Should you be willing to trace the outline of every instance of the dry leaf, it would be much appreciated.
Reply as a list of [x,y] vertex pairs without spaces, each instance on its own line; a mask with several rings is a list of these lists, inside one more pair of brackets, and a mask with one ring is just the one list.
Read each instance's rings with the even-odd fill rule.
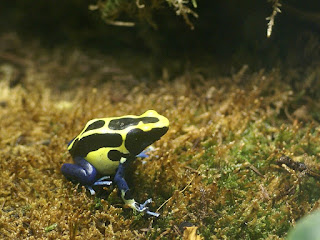
[[198,227],[193,226],[191,227],[186,227],[183,234],[183,240],[199,240],[203,239],[199,234],[198,236],[196,232]]

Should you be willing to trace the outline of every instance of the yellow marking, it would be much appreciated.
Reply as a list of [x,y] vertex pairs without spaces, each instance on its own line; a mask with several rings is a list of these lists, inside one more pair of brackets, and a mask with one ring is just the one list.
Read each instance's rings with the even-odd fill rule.
[[122,157],[120,160],[120,162],[122,165],[125,161],[126,162],[127,159]]
[[[91,119],[93,120],[88,121],[86,125],[80,133],[75,139],[78,138],[80,142],[82,138],[95,133],[101,134],[106,133],[117,133],[121,135],[124,142],[129,131],[136,128],[140,129],[146,132],[151,130],[155,128],[158,128],[169,127],[169,120],[165,117],[157,113],[157,112],[153,110],[149,110],[139,116],[133,115],[127,115],[119,117],[103,118]],[[154,117],[158,119],[159,119],[159,121],[155,123],[144,123],[141,121],[138,125],[132,126],[129,127],[121,130],[113,130],[108,128],[109,123],[111,120],[125,118],[131,118],[136,119],[143,117]],[[101,120],[105,122],[104,126],[100,128],[91,130],[84,132],[87,128],[88,126],[94,122]],[[123,153],[128,153],[127,149],[125,148],[123,143],[119,150]],[[69,145],[68,150],[69,150],[73,147],[74,141]]]
[[95,151],[89,152],[85,159],[95,167],[100,174],[106,175],[110,175],[115,174],[116,170],[117,169],[119,165],[119,161],[113,161],[108,158],[108,152],[111,150],[118,150],[115,148],[101,148]]
[[[127,115],[119,117],[103,118],[99,118],[88,121],[86,125],[81,132],[69,145],[68,150],[72,149],[76,138],[77,138],[80,142],[82,138],[96,133],[99,134],[115,133],[120,134],[122,138],[122,142],[121,146],[117,147],[104,147],[97,150],[89,152],[85,159],[93,165],[97,169],[99,173],[109,175],[115,173],[119,163],[118,161],[111,161],[108,157],[108,152],[111,150],[117,150],[125,155],[129,153],[125,146],[125,142],[128,132],[133,129],[140,129],[145,132],[150,131],[155,128],[169,127],[169,120],[165,117],[159,114],[153,110],[149,110],[139,116],[133,115]],[[130,126],[121,130],[113,130],[108,128],[110,121],[115,119],[130,118],[136,119],[143,117],[156,117],[159,121],[155,123],[143,123],[141,120],[138,125]],[[104,126],[100,128],[91,130],[84,132],[90,124],[94,122],[101,120],[105,122]],[[125,158],[121,158],[120,162],[123,163],[127,160]]]

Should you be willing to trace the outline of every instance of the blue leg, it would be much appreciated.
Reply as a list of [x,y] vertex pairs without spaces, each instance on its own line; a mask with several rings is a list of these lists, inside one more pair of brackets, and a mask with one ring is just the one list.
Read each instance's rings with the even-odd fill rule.
[[139,212],[144,212],[150,215],[158,217],[160,214],[148,211],[148,207],[146,207],[147,204],[152,202],[152,198],[147,200],[142,204],[137,203],[132,197],[130,191],[130,190],[124,178],[125,172],[125,168],[126,162],[122,163],[120,163],[114,178],[114,181],[117,185],[119,189],[122,198],[126,205]]
[[[129,195],[130,195],[130,191],[128,186],[124,178],[125,172],[125,163],[120,163],[118,167],[117,171],[114,177],[114,181],[118,187],[121,192],[123,191]],[[126,198],[130,198],[129,196]]]
[[79,183],[83,185],[90,191],[91,195],[92,195],[96,194],[92,187],[93,186],[100,185],[111,185],[113,181],[104,181],[110,177],[106,176],[96,180],[97,176],[97,171],[93,165],[92,165],[82,157],[75,157],[74,160],[74,164],[67,163],[62,165],[61,170],[63,174],[65,177],[73,182]]
[[64,176],[68,179],[74,182],[79,183],[86,186],[87,185],[93,185],[96,179],[97,174],[97,170],[88,162],[85,159],[81,157],[77,157],[75,158],[74,159],[74,164],[67,163],[62,165],[61,170]]

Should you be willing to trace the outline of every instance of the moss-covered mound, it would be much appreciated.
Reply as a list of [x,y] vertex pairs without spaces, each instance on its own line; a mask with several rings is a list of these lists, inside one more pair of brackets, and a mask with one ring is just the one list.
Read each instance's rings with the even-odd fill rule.
[[[319,206],[320,191],[318,174],[320,170],[319,81],[314,81],[317,71],[311,68],[303,75],[294,70],[285,75],[278,70],[250,73],[246,66],[229,76],[215,76],[191,67],[184,74],[168,82],[168,72],[165,68],[156,82],[138,82],[131,72],[125,71],[110,57],[86,54],[80,51],[72,51],[59,48],[48,51],[34,45],[26,45],[10,34],[1,40],[7,47],[0,66],[0,169],[1,173],[0,204],[0,238],[7,239],[119,239],[164,239],[183,238],[184,226],[197,226],[184,232],[184,237],[199,235],[206,239],[283,239],[296,220]],[[114,188],[98,189],[97,196],[91,196],[85,189],[66,180],[59,170],[63,163],[72,161],[66,149],[68,141],[78,134],[88,120],[99,117],[120,116],[126,114],[140,114],[149,109],[154,109],[168,118],[171,124],[168,133],[154,145],[155,149],[146,160],[137,159],[131,172],[127,179],[135,197],[139,202],[151,197],[155,200],[150,209],[162,213],[157,219],[134,214],[131,209],[124,208]],[[305,80],[292,84],[292,79],[298,78]]]

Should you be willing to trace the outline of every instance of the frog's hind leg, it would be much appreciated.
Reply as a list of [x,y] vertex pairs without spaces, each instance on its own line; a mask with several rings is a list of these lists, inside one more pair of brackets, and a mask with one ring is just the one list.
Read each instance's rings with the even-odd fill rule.
[[75,164],[66,163],[62,165],[61,170],[63,174],[65,177],[73,182],[79,183],[85,186],[89,186],[93,185],[96,179],[97,175],[97,171],[95,167],[83,158],[81,157],[75,157],[74,160]]

